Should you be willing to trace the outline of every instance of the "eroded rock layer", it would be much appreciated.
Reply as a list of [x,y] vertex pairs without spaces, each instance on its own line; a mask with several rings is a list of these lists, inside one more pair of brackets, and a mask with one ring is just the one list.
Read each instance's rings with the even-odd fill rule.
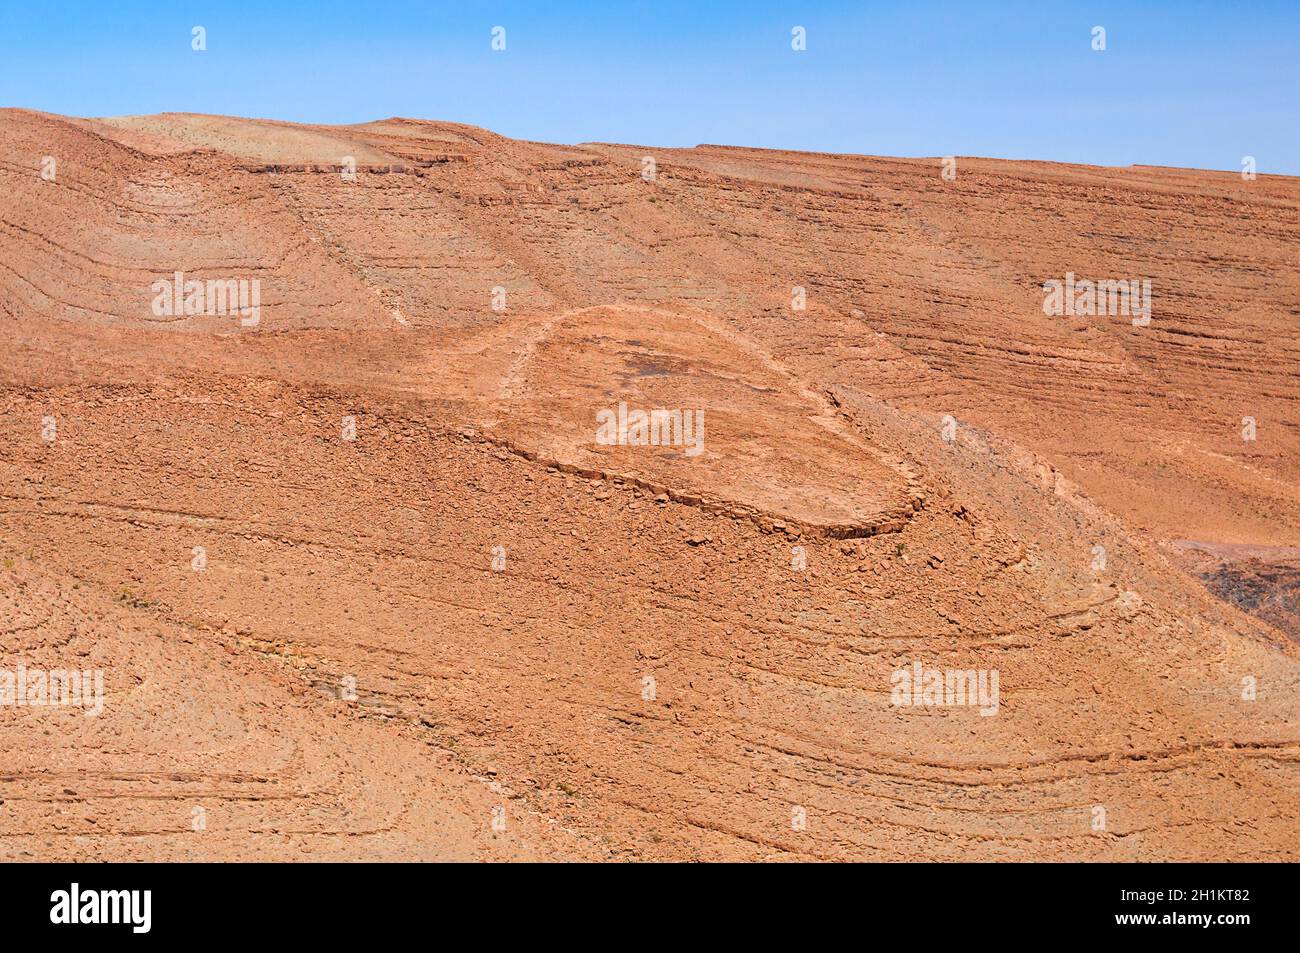
[[[85,121],[8,109],[0,122],[0,842],[5,858],[714,859],[1297,859],[1300,855],[1300,657],[1295,640],[1299,470],[1300,185],[1294,179],[1146,168],[1114,169],[963,159],[949,182],[937,162],[701,146],[691,150],[517,142],[469,126],[398,119],[336,128],[182,114]],[[1149,281],[1151,315],[1045,315],[1042,283],[1066,278]],[[6,703],[4,674],[102,672],[102,707]],[[983,678],[979,699],[899,694],[900,683],[930,672]],[[180,280],[223,291],[221,307],[160,308],[158,284]],[[638,440],[638,411],[654,417],[654,442]]]

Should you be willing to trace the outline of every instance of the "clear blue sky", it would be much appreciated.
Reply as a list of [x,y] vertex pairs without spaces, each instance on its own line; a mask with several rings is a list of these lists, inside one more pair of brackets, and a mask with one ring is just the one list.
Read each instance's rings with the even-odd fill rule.
[[[317,122],[354,122],[396,115],[470,122],[515,137],[561,142],[602,140],[665,146],[710,142],[887,155],[975,155],[1113,164],[1143,163],[1239,170],[1242,155],[1255,155],[1260,172],[1300,173],[1300,1],[1005,2],[676,2],[463,2],[240,0],[193,2],[0,0],[0,104],[82,116],[187,111]],[[791,27],[807,27],[807,51],[791,51]],[[207,52],[189,48],[194,25],[207,28]],[[505,26],[507,51],[490,50],[490,29]],[[1091,50],[1091,29],[1107,28],[1107,51]]]

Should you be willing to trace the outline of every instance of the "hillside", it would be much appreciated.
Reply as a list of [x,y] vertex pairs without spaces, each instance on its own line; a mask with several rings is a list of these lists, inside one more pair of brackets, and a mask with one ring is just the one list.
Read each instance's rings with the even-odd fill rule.
[[[467,126],[397,118],[346,127],[180,114],[93,120],[0,109],[0,620],[5,667],[103,669],[104,712],[0,704],[0,855],[6,859],[1300,859],[1300,413],[1300,180],[1145,167],[1114,169],[959,157],[951,182],[937,160],[797,153],[707,145],[689,149],[520,142]],[[891,685],[911,667],[998,673],[997,709],[893,705]],[[1151,317],[1044,314],[1043,282],[1149,279]],[[703,413],[699,441],[601,443],[597,424],[621,408]],[[257,311],[160,309],[156,282],[257,282]]]

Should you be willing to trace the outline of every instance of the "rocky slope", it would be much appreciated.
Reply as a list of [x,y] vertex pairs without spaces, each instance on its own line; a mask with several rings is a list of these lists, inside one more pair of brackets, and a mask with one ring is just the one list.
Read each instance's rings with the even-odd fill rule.
[[[4,668],[103,670],[103,712],[0,704],[0,852],[20,858],[945,859],[1295,859],[1300,856],[1300,654],[1294,641],[1294,549],[1300,536],[1297,314],[1300,187],[1293,179],[1147,168],[1107,169],[960,158],[950,182],[937,162],[700,146],[689,150],[518,142],[462,125],[397,119],[336,128],[190,115],[83,120],[0,110],[0,626]],[[1150,280],[1152,317],[1044,315],[1042,283],[1066,277]],[[995,706],[898,706],[892,688],[913,668],[998,673]],[[704,413],[702,442],[601,443],[597,424],[620,406]],[[157,313],[155,281],[259,282],[259,312]]]

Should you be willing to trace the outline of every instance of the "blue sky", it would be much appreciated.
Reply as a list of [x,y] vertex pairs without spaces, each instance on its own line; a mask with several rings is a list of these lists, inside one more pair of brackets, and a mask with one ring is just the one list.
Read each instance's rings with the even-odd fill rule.
[[[115,0],[75,3],[0,0],[0,104],[85,116],[191,111],[314,122],[354,122],[396,115],[468,122],[514,137],[560,142],[611,141],[674,147],[708,142],[887,155],[976,155],[1121,165],[1139,163],[1239,170],[1242,155],[1256,156],[1259,172],[1300,173],[1300,2],[1165,0],[1097,2],[718,2],[409,2]],[[191,51],[191,28],[207,28],[207,51]],[[807,51],[791,50],[791,27],[807,29]],[[492,52],[490,30],[506,27],[506,51]],[[1091,30],[1106,27],[1107,51],[1092,51]]]

